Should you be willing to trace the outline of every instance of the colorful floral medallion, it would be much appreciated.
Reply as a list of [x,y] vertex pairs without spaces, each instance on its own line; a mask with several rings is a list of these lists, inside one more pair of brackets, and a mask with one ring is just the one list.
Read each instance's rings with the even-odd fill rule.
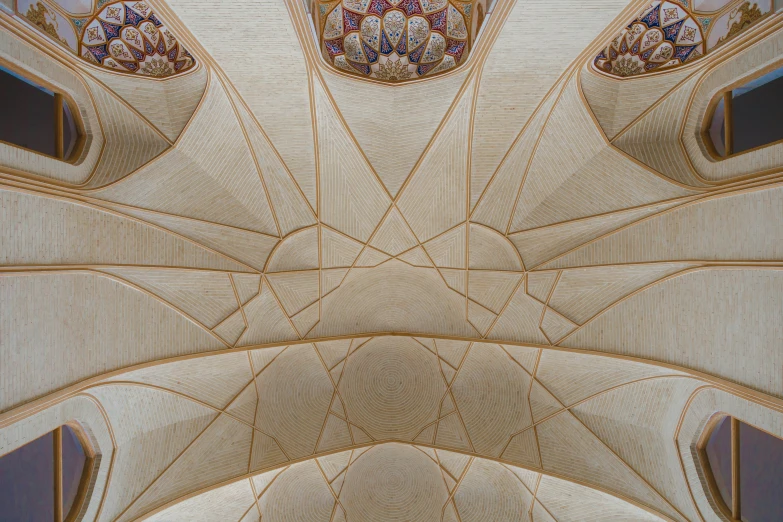
[[619,33],[595,58],[593,63],[598,70],[616,77],[628,77],[666,70],[697,60],[719,45],[731,39],[771,12],[771,0],[764,0],[752,5],[746,0],[725,0],[721,2],[707,2],[711,12],[702,14],[698,9],[703,3],[695,2],[696,11],[689,0],[654,1],[642,12],[640,16]]
[[321,47],[326,60],[339,69],[357,75],[395,82],[430,76],[455,68],[464,62],[472,45],[471,16],[474,1],[466,2],[443,0],[344,0],[319,4],[316,19],[319,29]]
[[[54,0],[51,4],[46,0],[37,0],[34,10],[32,5],[25,5],[31,0],[17,0],[17,9],[27,7],[26,11],[19,11],[26,18],[57,41],[66,45],[88,62],[116,71],[154,77],[168,77],[187,71],[195,65],[195,60],[154,12],[151,6],[144,0],[108,2],[104,0],[96,0],[93,6],[93,15],[81,18],[70,16],[66,17],[62,0]],[[72,41],[62,37],[61,32],[76,36]],[[50,17],[54,24],[47,21]]]
[[622,77],[639,75],[654,70],[669,68],[696,59],[704,54],[704,46],[701,28],[688,11],[678,4],[663,1],[654,3],[637,19],[612,40],[608,46],[597,56],[594,63],[601,70]]

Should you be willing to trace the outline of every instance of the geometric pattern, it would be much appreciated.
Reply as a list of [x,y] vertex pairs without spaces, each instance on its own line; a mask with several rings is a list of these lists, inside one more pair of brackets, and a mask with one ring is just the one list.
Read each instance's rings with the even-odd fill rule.
[[[655,521],[659,518],[631,504],[590,489],[517,467],[443,450],[389,443],[340,453],[291,466],[281,471],[267,472],[185,501],[151,516],[150,521],[181,520],[193,513],[208,517],[230,516],[232,520],[257,520],[259,516],[275,519],[283,514],[296,520],[333,521],[357,520],[380,521],[431,520],[457,521],[502,520],[571,520],[574,513],[601,512],[604,520],[628,520]],[[411,478],[408,482],[397,486],[391,485],[380,494],[368,491],[368,484],[380,480],[380,472]],[[306,488],[310,494],[302,497],[299,505],[285,509],[286,497],[294,487]],[[494,501],[503,494],[514,500],[503,506]]]
[[195,65],[195,60],[164,24],[145,0],[108,2],[104,0],[97,0],[93,8],[85,8],[84,14],[95,13],[88,17],[78,18],[71,16],[67,11],[82,8],[63,0],[54,0],[53,5],[46,0],[40,0],[34,5],[28,0],[17,0],[17,13],[57,42],[67,46],[80,57],[89,62],[117,72],[133,73],[153,77],[168,77],[187,71]]
[[[81,423],[100,456],[84,520],[185,519],[390,520],[395,510],[370,506],[361,499],[403,499],[411,491],[425,492],[432,504],[402,500],[408,518],[455,520],[645,520],[696,521],[713,513],[694,447],[714,412],[724,412],[776,435],[781,434],[783,386],[781,340],[783,164],[776,145],[716,163],[699,149],[700,123],[715,92],[777,61],[782,37],[768,25],[752,27],[743,52],[620,83],[593,69],[589,54],[617,30],[605,22],[617,15],[615,4],[584,8],[577,1],[498,3],[481,48],[453,74],[392,86],[326,70],[299,3],[257,2],[251,23],[286,30],[237,31],[227,40],[214,20],[248,28],[246,4],[215,2],[206,18],[195,0],[171,0],[154,8],[188,41],[201,62],[193,72],[160,83],[71,63],[19,22],[0,16],[0,53],[71,93],[81,109],[91,165],[41,165],[0,146],[0,455],[67,423]],[[384,484],[376,498],[363,487]]]
[[705,54],[705,46],[701,28],[691,13],[682,6],[675,3],[658,1],[653,3],[632,23],[603,50],[596,57],[594,63],[599,70],[621,77],[633,76],[659,70],[671,68],[697,59]]
[[[125,372],[83,387],[80,392],[102,403],[118,435],[119,466],[127,470],[117,480],[128,488],[109,489],[107,515],[128,521],[174,503],[181,493],[263,472],[267,478],[254,485],[257,497],[288,470],[301,466],[327,482],[334,495],[325,490],[325,520],[329,520],[335,496],[350,521],[352,509],[361,512],[360,520],[383,520],[389,506],[373,506],[373,502],[396,504],[412,494],[407,520],[430,520],[429,509],[467,511],[471,520],[487,520],[479,515],[485,510],[502,521],[503,503],[489,498],[480,502],[466,492],[489,482],[502,491],[523,480],[521,511],[531,510],[536,483],[546,477],[588,485],[572,490],[579,495],[597,495],[623,510],[641,509],[637,516],[644,520],[683,519],[679,512],[691,510],[687,500],[672,492],[683,486],[681,475],[663,474],[645,459],[643,448],[626,448],[615,435],[617,424],[642,436],[653,446],[667,439],[666,419],[680,417],[687,398],[698,395],[708,383],[682,372],[637,362],[516,345],[454,341],[446,339],[384,336],[271,347],[189,359]],[[139,436],[150,449],[159,446],[156,466],[129,467],[128,459],[140,458]],[[260,508],[290,512],[300,508],[282,493],[282,497]],[[387,457],[368,458],[366,465],[344,473],[358,455],[382,453],[395,448]],[[418,468],[416,448],[438,466],[411,474],[405,469]],[[619,405],[644,411],[646,416],[624,422]],[[377,495],[366,495],[365,486],[375,480],[382,484]],[[387,478],[377,472],[389,466],[394,469]],[[171,482],[187,468],[193,473]],[[304,487],[297,478],[289,488]],[[308,481],[314,499],[318,489]],[[426,497],[415,493],[432,488]],[[213,443],[222,440],[219,452]]]
[[156,16],[146,3],[140,2],[117,2],[105,5],[102,11],[85,25],[81,42],[81,56],[105,67],[120,71],[138,73],[146,76],[161,77],[169,76],[190,69],[195,63],[191,55],[179,44],[174,36]]
[[724,0],[720,3],[701,4],[706,11],[699,11],[700,5],[698,1],[693,5],[687,0],[657,1],[653,2],[632,22],[603,48],[593,61],[595,68],[608,75],[621,78],[641,75],[671,69],[684,64],[693,62],[745,31],[752,25],[772,12],[772,5],[761,1],[761,5],[743,0]]
[[484,10],[484,3],[416,0],[358,0],[319,3],[314,16],[321,40],[320,46],[326,60],[343,71],[387,81],[396,82],[434,75],[456,67],[466,60],[479,25],[471,33],[473,9]]

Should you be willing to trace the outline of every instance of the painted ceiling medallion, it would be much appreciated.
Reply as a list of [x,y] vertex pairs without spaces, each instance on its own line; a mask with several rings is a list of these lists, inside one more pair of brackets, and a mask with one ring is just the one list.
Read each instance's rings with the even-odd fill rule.
[[670,2],[653,2],[644,13],[612,40],[609,44],[596,58],[594,63],[599,69],[620,77],[634,76],[656,70],[676,66],[698,58],[704,55],[704,40],[701,28],[690,12],[680,5]]
[[[597,69],[610,75],[622,78],[670,69],[699,59],[716,47],[734,37],[771,12],[771,0],[760,0],[757,4],[744,0],[716,0],[708,3],[696,1],[695,8],[686,0],[654,1],[642,12],[640,16],[619,33],[594,59],[594,64]],[[703,13],[699,8],[712,10]]]
[[47,0],[17,0],[17,13],[60,43],[65,45],[88,62],[116,71],[154,77],[168,77],[187,71],[195,65],[195,60],[154,12],[150,4],[143,0],[108,2],[104,0],[95,0],[91,12],[91,16],[83,17],[70,16],[73,1],[57,0],[51,3]]
[[[313,12],[314,21],[319,33],[319,44],[326,60],[340,70],[353,74],[393,82],[404,81],[437,74],[454,68],[464,63],[480,27],[486,7],[484,0],[474,0],[465,2],[444,0],[343,0],[339,2],[321,2]],[[472,17],[474,9],[479,10],[483,16]]]

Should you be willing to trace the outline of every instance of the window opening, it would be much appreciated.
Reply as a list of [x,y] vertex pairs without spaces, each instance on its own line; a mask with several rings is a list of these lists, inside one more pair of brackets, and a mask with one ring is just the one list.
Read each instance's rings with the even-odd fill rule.
[[783,140],[783,66],[751,80],[739,86],[721,93],[714,105],[714,109],[709,125],[707,134],[717,155],[721,157],[728,157],[732,155],[757,149]]
[[70,426],[64,425],[0,457],[0,521],[29,522],[69,522],[76,519],[84,504],[93,469],[94,455],[77,432]]
[[780,493],[783,489],[783,440],[755,427],[742,422],[732,417],[722,417],[714,425],[701,449],[702,459],[714,499],[725,516],[734,522],[764,522],[783,519],[783,498]]
[[0,63],[0,131],[0,140],[9,144],[66,161],[73,155],[80,137],[76,120],[67,100],[62,94],[45,87]]

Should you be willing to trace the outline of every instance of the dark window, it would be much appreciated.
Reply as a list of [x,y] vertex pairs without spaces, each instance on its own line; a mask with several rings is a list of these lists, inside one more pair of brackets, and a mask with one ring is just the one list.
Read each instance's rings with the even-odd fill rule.
[[768,521],[778,521],[783,520],[783,441],[769,434],[747,424],[740,423],[740,507],[742,520],[747,522]]
[[723,157],[757,148],[783,140],[783,68],[779,68],[722,94],[717,103],[708,130],[709,137],[717,154]]
[[76,434],[72,428],[68,426],[62,426],[62,478],[63,500],[63,513],[69,513],[77,497],[81,480],[87,460],[87,456]]
[[710,437],[705,448],[709,463],[711,472],[720,495],[727,506],[731,506],[732,502],[731,490],[732,486],[731,482],[732,478],[731,472],[732,468],[731,457],[731,419],[728,417],[723,417],[715,428]]
[[53,91],[0,64],[0,141],[61,159],[69,159],[73,153],[79,137],[77,126],[70,107],[62,94]]
[[724,514],[733,521],[754,522],[783,521],[783,440],[731,417],[724,417],[715,425],[702,449],[714,497]]
[[49,521],[54,519],[54,466],[53,433],[49,433],[0,458],[0,520],[22,522]]
[[7,454],[0,457],[0,522],[61,522],[75,518],[80,509],[92,470],[92,459],[74,430],[69,426],[63,426]]

